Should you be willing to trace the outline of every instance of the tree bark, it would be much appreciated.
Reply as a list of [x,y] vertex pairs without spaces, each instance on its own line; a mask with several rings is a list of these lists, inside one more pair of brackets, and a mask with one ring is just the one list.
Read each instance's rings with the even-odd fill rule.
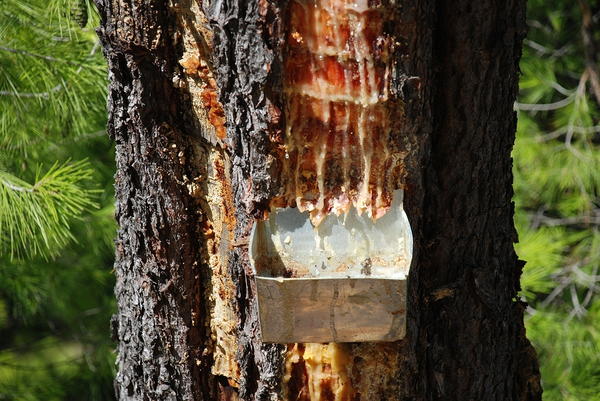
[[[118,343],[117,397],[122,400],[308,400],[307,364],[294,353],[305,348],[261,343],[254,283],[248,260],[248,239],[253,221],[263,216],[280,185],[280,166],[274,154],[282,135],[281,51],[286,2],[225,0],[200,3],[193,1],[96,0],[102,18],[99,33],[109,65],[109,132],[116,145],[117,163],[116,186],[118,231],[116,264],[118,312],[113,319],[113,334]],[[458,0],[451,2],[427,0],[397,0],[393,33],[401,44],[394,86],[405,107],[398,138],[409,146],[405,205],[415,237],[414,257],[409,278],[407,337],[400,342],[385,344],[349,344],[326,348],[343,355],[353,400],[541,400],[541,386],[535,353],[525,336],[523,321],[524,304],[517,298],[522,265],[512,247],[517,238],[513,222],[511,155],[517,119],[513,107],[517,92],[518,63],[525,30],[525,1]],[[320,400],[342,400],[344,396],[323,391]]]
[[121,400],[154,400],[213,399],[207,389],[212,389],[216,379],[210,375],[210,355],[203,353],[208,339],[205,324],[207,318],[206,303],[202,298],[207,272],[200,256],[204,251],[204,237],[199,224],[203,216],[197,201],[185,188],[189,177],[197,177],[202,167],[182,161],[194,159],[194,138],[187,134],[181,121],[184,104],[178,99],[180,95],[171,81],[178,58],[171,40],[173,22],[171,11],[166,2],[101,2],[97,3],[102,19],[102,27],[98,30],[108,62],[110,83],[108,100],[109,114],[108,131],[116,146],[116,216],[119,226],[116,247],[115,273],[117,277],[115,292],[120,307],[112,322],[113,337],[118,341],[118,372],[115,382],[117,398]]

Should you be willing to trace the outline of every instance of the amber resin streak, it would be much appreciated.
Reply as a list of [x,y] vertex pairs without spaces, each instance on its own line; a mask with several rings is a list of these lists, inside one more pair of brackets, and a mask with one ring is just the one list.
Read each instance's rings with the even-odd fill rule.
[[287,348],[284,381],[284,399],[298,401],[348,401],[360,399],[355,393],[351,385],[351,368],[353,364],[352,358],[349,352],[350,347],[344,344],[330,343],[326,344],[290,344]]
[[288,12],[289,23],[284,56],[284,80],[286,127],[284,170],[285,194],[274,201],[275,206],[296,206],[302,211],[308,211],[315,226],[329,213],[343,214],[353,206],[361,213],[365,212],[374,219],[381,217],[390,207],[393,191],[398,188],[402,159],[402,153],[390,147],[392,110],[390,93],[392,40],[385,30],[391,14],[389,4],[380,0],[290,0]]

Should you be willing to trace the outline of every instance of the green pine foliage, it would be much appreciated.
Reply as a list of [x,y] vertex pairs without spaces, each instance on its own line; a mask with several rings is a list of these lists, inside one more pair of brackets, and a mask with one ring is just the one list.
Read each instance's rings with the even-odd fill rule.
[[91,178],[93,171],[86,161],[72,163],[55,164],[44,174],[37,173],[33,185],[19,179],[7,172],[0,171],[0,234],[0,253],[8,254],[12,257],[44,255],[55,256],[73,237],[70,231],[70,220],[81,215],[86,210],[95,206],[90,197],[91,191],[82,187],[80,183]]
[[99,44],[93,29],[83,30],[70,17],[72,7],[81,8],[79,0],[26,1],[14,0],[3,0],[0,9],[0,115],[0,219],[0,252],[11,256],[28,255],[53,256],[69,241],[70,222],[85,210],[93,207],[93,193],[83,183],[92,177],[93,169],[84,162],[69,163],[56,157],[64,151],[65,141],[80,140],[101,130],[105,120],[106,75]]
[[113,400],[114,358],[109,326],[110,316],[114,312],[113,240],[115,235],[113,197],[114,153],[104,130],[106,123],[106,67],[94,29],[99,21],[90,0],[0,0],[0,400]]
[[595,28],[594,39],[600,43],[600,2],[529,0],[528,21],[529,29],[521,64],[522,76],[520,84],[518,133],[514,150],[515,200],[517,207],[516,223],[520,239],[517,250],[521,258],[527,261],[522,280],[522,294],[530,305],[526,322],[528,335],[539,353],[545,401],[600,401],[600,106],[600,99],[594,95],[592,78],[586,62],[581,30],[583,18],[581,4],[590,4]]

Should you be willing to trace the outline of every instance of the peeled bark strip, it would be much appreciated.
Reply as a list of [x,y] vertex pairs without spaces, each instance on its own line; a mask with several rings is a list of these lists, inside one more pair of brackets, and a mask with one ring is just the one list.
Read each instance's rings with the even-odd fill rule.
[[223,379],[226,383],[236,387],[239,380],[239,366],[237,362],[237,313],[236,288],[229,272],[229,249],[234,238],[235,217],[233,213],[233,198],[231,193],[230,158],[223,144],[225,136],[225,118],[222,105],[218,99],[217,87],[210,58],[213,36],[209,29],[207,20],[199,4],[192,0],[182,0],[176,9],[177,33],[181,39],[183,52],[178,63],[183,67],[183,72],[176,80],[189,97],[191,109],[186,111],[191,132],[198,133],[203,137],[205,159],[187,161],[193,164],[205,168],[205,173],[200,182],[196,182],[188,187],[200,201],[203,214],[202,228],[206,245],[205,261],[210,269],[209,282],[204,294],[210,315],[209,327],[211,340],[210,347],[213,361],[211,373]]

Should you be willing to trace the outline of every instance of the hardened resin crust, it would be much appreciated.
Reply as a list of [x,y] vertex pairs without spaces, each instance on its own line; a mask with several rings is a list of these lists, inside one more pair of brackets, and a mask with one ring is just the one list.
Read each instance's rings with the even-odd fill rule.
[[383,216],[391,205],[393,191],[399,187],[403,166],[404,151],[391,145],[391,137],[393,113],[402,113],[402,108],[392,101],[391,84],[393,72],[393,60],[394,43],[388,31],[390,24],[390,6],[386,1],[352,0],[291,0],[288,5],[289,28],[286,33],[283,57],[283,83],[285,116],[286,120],[282,179],[285,192],[272,203],[277,206],[296,206],[301,211],[309,211],[314,224],[318,225],[328,213],[343,214],[353,206],[361,213],[366,212],[373,220]]

